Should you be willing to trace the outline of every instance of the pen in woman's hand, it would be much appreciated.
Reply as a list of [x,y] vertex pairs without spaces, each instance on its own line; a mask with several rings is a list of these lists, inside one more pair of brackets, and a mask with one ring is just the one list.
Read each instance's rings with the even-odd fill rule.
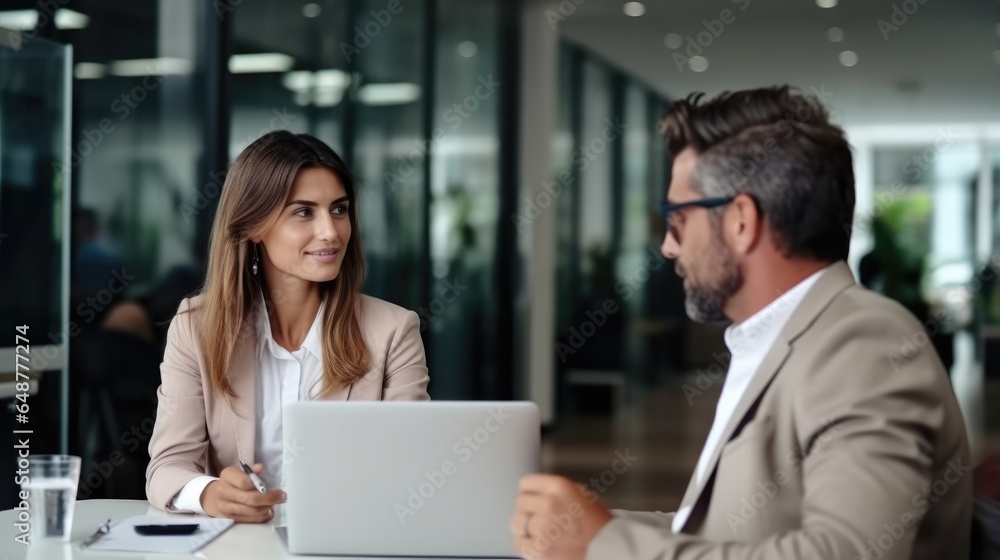
[[[212,517],[230,518],[239,523],[261,523],[271,521],[274,517],[273,507],[278,504],[285,503],[287,499],[285,492],[277,488],[272,488],[261,494],[254,481],[243,469],[238,460],[236,465],[228,466],[221,472],[218,480],[211,481],[202,492],[201,503],[205,512]],[[265,466],[261,464],[254,464],[251,471],[261,477]]]
[[267,488],[263,481],[257,474],[253,472],[252,468],[241,459],[240,460],[240,466],[243,471],[248,475],[254,485],[262,495],[263,494],[267,493]]

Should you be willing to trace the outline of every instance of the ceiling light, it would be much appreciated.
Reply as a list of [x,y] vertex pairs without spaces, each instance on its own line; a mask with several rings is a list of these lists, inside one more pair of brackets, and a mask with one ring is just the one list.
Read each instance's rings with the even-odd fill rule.
[[344,90],[341,88],[322,88],[314,91],[312,95],[312,103],[318,107],[332,107],[338,105],[342,99]]
[[[33,30],[37,27],[38,17],[38,11],[31,9],[26,10],[14,10],[0,11],[0,27],[17,31],[28,31]],[[89,25],[89,17],[73,10],[63,8],[56,11],[55,20],[55,27],[62,30],[81,29]]]
[[680,34],[676,33],[667,33],[664,38],[664,43],[668,48],[673,49],[677,49],[681,47],[683,43],[683,38]]
[[251,54],[239,54],[230,56],[228,63],[228,67],[230,72],[235,74],[240,73],[256,73],[279,72],[286,72],[294,66],[295,60],[290,56],[280,53],[253,53]]
[[845,33],[843,29],[838,27],[830,27],[827,31],[827,36],[828,40],[835,43],[839,43],[843,41],[845,37]]
[[328,87],[337,87],[346,88],[350,83],[350,77],[346,72],[335,69],[325,70],[317,71],[313,73],[314,86],[323,88]]
[[295,71],[287,72],[282,78],[282,85],[287,89],[298,92],[305,91],[315,88],[336,88],[345,89],[350,83],[350,78],[348,74],[340,70],[333,69],[314,72],[308,71]]
[[282,85],[286,88],[293,91],[304,91],[310,89],[312,86],[312,72],[308,71],[293,71],[285,74],[282,78]]
[[84,14],[68,9],[59,9],[56,13],[55,24],[58,29],[66,30],[73,29],[82,29],[88,27],[90,18]]
[[858,62],[858,55],[854,51],[846,50],[841,52],[839,56],[839,60],[841,64],[847,67],[851,67],[855,66]]
[[96,79],[103,78],[107,73],[107,66],[104,64],[89,62],[79,62],[74,67],[74,77],[77,79]]
[[114,61],[110,62],[110,74],[117,76],[129,77],[142,76],[182,75],[190,74],[193,69],[193,62],[187,59],[166,57],[159,58],[137,59]]
[[703,72],[707,70],[709,66],[709,62],[707,58],[701,55],[692,57],[688,60],[688,64],[691,70],[695,72]]
[[11,10],[0,12],[0,26],[9,30],[22,31],[32,30],[36,27],[38,14],[37,10]]
[[817,6],[821,8],[832,8],[838,5],[838,0],[816,0]]
[[474,57],[478,53],[478,48],[477,44],[471,41],[464,41],[458,44],[457,49],[458,54],[463,57],[468,58]]
[[302,13],[305,17],[310,18],[314,18],[319,16],[322,10],[320,5],[315,3],[310,3],[302,6]]
[[363,103],[369,105],[397,105],[410,103],[419,99],[421,91],[418,85],[411,83],[385,83],[381,84],[367,84],[358,89],[358,99]]
[[624,14],[631,17],[639,17],[645,14],[646,10],[645,5],[641,2],[628,2],[624,4],[623,9]]

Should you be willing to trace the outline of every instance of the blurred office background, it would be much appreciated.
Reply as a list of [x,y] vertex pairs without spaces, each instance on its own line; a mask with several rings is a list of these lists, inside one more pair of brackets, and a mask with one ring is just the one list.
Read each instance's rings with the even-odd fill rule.
[[[670,101],[690,94],[789,83],[821,97],[854,145],[858,196],[851,261],[859,280],[902,302],[928,324],[928,338],[950,367],[980,456],[998,451],[995,372],[1000,371],[1000,291],[995,278],[1000,227],[1000,3],[989,1],[918,2],[809,0],[715,0],[705,2],[480,0],[166,0],[139,2],[120,0],[3,1],[0,20],[0,325],[10,340],[0,345],[0,386],[13,379],[15,326],[28,324],[33,358],[29,422],[18,424],[13,387],[6,391],[0,431],[33,428],[32,453],[63,450],[85,457],[80,497],[141,497],[166,326],[180,299],[202,283],[207,235],[227,167],[246,145],[274,128],[314,134],[338,150],[360,179],[361,232],[370,268],[365,292],[420,312],[435,399],[532,399],[544,410],[546,468],[603,486],[613,506],[668,510],[677,506],[710,425],[721,381],[703,382],[722,346],[721,327],[693,324],[684,314],[682,286],[658,251],[664,231],[658,208],[669,184],[670,164],[657,125]],[[639,457],[626,473],[606,476],[617,451]]]

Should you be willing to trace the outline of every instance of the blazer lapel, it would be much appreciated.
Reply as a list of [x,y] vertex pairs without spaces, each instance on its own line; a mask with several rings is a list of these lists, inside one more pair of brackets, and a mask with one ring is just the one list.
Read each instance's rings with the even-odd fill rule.
[[258,345],[255,331],[251,329],[239,338],[230,371],[234,372],[230,380],[235,396],[229,398],[229,405],[221,407],[222,416],[220,420],[223,434],[231,433],[234,442],[238,442],[238,446],[232,450],[234,456],[252,465],[255,461],[256,415],[257,379],[259,372]]
[[[714,474],[724,447],[742,425],[749,410],[760,397],[782,365],[790,352],[790,345],[780,337],[766,356],[737,405],[710,459],[704,476],[700,483],[696,483],[696,477],[692,476],[681,503],[681,508],[687,506],[694,507],[706,489],[714,481]],[[683,527],[687,527],[691,523],[697,512],[693,508]]]
[[816,284],[809,290],[786,324],[781,333],[759,367],[737,406],[727,425],[718,445],[714,450],[702,481],[698,485],[692,475],[681,503],[681,509],[689,505],[692,510],[681,530],[691,525],[696,516],[703,516],[705,512],[699,512],[695,507],[707,489],[713,482],[723,448],[743,425],[748,413],[770,384],[791,352],[791,345],[798,336],[808,328],[837,295],[855,283],[853,274],[845,262],[841,261],[831,265],[817,280]]

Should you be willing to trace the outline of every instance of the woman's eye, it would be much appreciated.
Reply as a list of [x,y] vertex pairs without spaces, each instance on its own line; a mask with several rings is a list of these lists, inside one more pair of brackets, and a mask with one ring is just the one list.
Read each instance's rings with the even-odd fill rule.
[[339,205],[335,207],[334,207],[332,211],[334,214],[339,215],[347,215],[348,213],[348,209],[347,205]]
[[302,217],[307,217],[311,214],[311,210],[307,208],[301,208],[297,210],[292,214],[294,215]]

